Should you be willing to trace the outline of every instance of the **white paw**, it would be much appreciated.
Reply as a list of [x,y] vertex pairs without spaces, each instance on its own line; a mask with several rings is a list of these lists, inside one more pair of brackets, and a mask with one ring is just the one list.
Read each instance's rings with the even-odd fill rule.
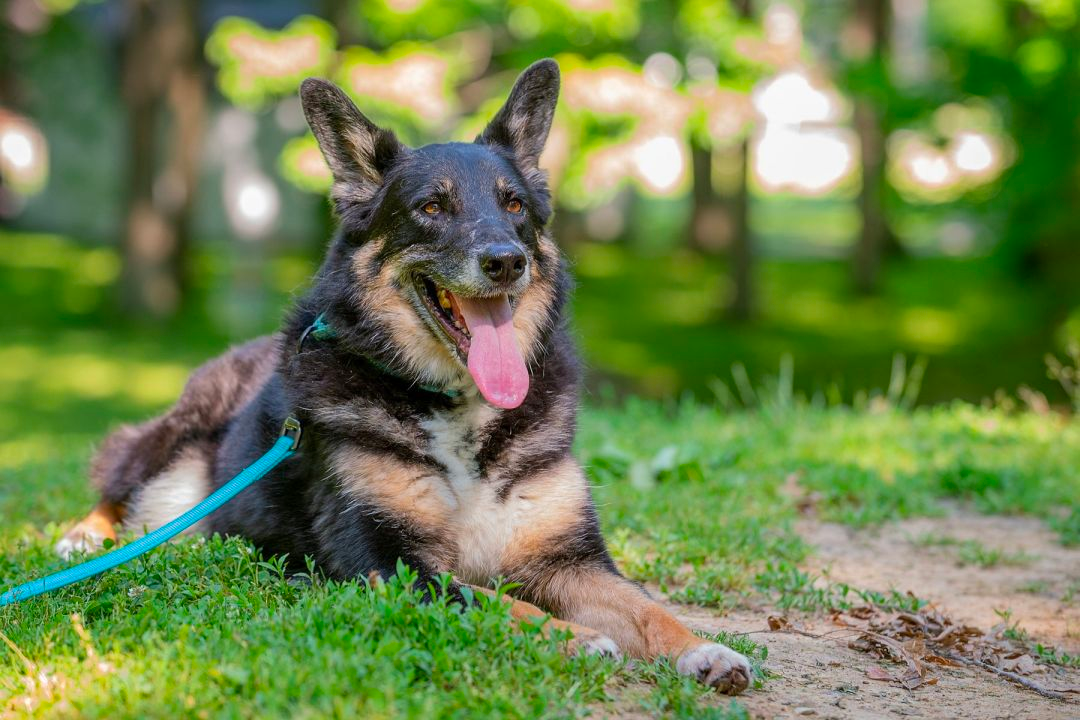
[[91,553],[103,547],[105,536],[95,532],[79,527],[75,527],[67,532],[62,539],[58,541],[54,547],[55,552],[62,558],[67,560],[77,553]]
[[609,658],[616,659],[621,658],[621,652],[615,642],[605,635],[599,635],[580,639],[576,644],[577,653],[588,655],[598,655]]
[[725,646],[714,642],[705,642],[687,650],[676,660],[676,669],[681,674],[692,676],[701,682],[727,694],[739,694],[749,685],[752,674],[750,663],[747,658]]

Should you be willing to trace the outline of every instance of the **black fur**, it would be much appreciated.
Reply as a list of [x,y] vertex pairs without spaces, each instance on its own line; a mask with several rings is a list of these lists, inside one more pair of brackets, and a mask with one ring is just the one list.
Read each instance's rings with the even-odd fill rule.
[[[213,471],[208,490],[223,484],[272,445],[287,414],[298,416],[305,430],[298,453],[211,517],[206,530],[249,537],[267,553],[286,554],[297,567],[310,555],[324,572],[335,578],[393,574],[399,557],[419,572],[422,582],[447,569],[431,559],[445,539],[414,518],[352,492],[334,458],[348,448],[438,476],[452,471],[433,449],[426,423],[433,417],[451,417],[476,398],[445,393],[469,384],[463,365],[447,351],[445,359],[430,364],[409,354],[411,343],[434,342],[430,325],[403,341],[401,323],[388,320],[387,307],[406,317],[418,313],[416,278],[426,278],[455,292],[486,294],[506,291],[519,309],[532,292],[542,301],[529,353],[530,390],[522,404],[463,434],[463,444],[475,443],[475,473],[500,502],[568,457],[575,428],[580,368],[565,327],[564,306],[571,285],[563,261],[544,231],[551,215],[550,192],[537,162],[553,118],[558,92],[558,70],[553,61],[542,61],[523,73],[505,105],[475,142],[408,148],[364,117],[341,90],[322,80],[306,80],[301,91],[305,112],[335,177],[333,199],[341,223],[310,291],[295,304],[279,335],[243,345],[197,371],[175,408],[164,417],[118,432],[104,443],[94,473],[107,501],[136,505],[143,485],[168,467],[181,450],[200,447]],[[570,563],[613,570],[588,493],[550,555],[498,571],[535,584],[553,566]],[[529,284],[498,287],[475,273],[476,253],[496,242],[523,248],[529,263]],[[320,313],[337,333],[333,339],[307,339],[298,351],[298,339]],[[519,214],[507,211],[509,200],[520,199],[525,209]],[[440,214],[427,214],[427,203],[438,203]]]

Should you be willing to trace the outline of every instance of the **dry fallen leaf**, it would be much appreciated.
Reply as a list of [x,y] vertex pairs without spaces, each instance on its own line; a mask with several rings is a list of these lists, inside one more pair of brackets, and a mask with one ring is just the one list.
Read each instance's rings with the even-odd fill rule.
[[776,616],[770,615],[767,619],[768,626],[771,631],[783,631],[790,628],[790,622],[785,616]]
[[866,674],[870,679],[884,681],[892,681],[896,679],[893,676],[885,670],[877,666],[871,666],[866,670]]
[[943,666],[952,667],[960,667],[960,664],[950,659],[934,654],[928,654],[922,659],[927,662]]
[[1045,696],[1060,697],[1061,693],[1075,690],[1048,689],[1025,676],[1047,671],[1030,652],[1028,645],[1009,636],[1000,625],[986,632],[970,626],[957,624],[931,605],[909,612],[887,612],[876,606],[863,606],[844,611],[834,610],[830,618],[834,624],[854,630],[858,636],[849,646],[880,659],[904,663],[908,666],[902,675],[894,676],[880,668],[870,668],[866,675],[874,680],[895,681],[907,689],[936,684],[938,679],[927,672],[928,665],[955,667],[968,665],[985,669]]

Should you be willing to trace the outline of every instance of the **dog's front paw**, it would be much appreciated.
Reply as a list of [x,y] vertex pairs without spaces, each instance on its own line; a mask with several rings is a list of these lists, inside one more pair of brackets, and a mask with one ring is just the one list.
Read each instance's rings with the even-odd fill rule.
[[621,653],[615,642],[608,637],[592,630],[575,628],[573,638],[569,641],[568,648],[569,652],[585,655],[598,655],[609,658],[616,659],[621,658]]
[[676,661],[676,668],[679,673],[691,676],[723,693],[734,695],[746,689],[749,684],[752,673],[750,664],[747,658],[725,646],[714,642],[704,642],[683,652]]

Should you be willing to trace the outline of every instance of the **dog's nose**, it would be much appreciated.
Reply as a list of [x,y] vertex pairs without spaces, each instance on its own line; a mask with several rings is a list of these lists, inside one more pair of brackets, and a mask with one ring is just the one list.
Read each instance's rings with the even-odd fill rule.
[[493,281],[500,283],[511,283],[519,279],[525,272],[527,261],[525,254],[518,246],[508,243],[500,243],[489,247],[480,255],[479,260],[481,268],[485,275]]

